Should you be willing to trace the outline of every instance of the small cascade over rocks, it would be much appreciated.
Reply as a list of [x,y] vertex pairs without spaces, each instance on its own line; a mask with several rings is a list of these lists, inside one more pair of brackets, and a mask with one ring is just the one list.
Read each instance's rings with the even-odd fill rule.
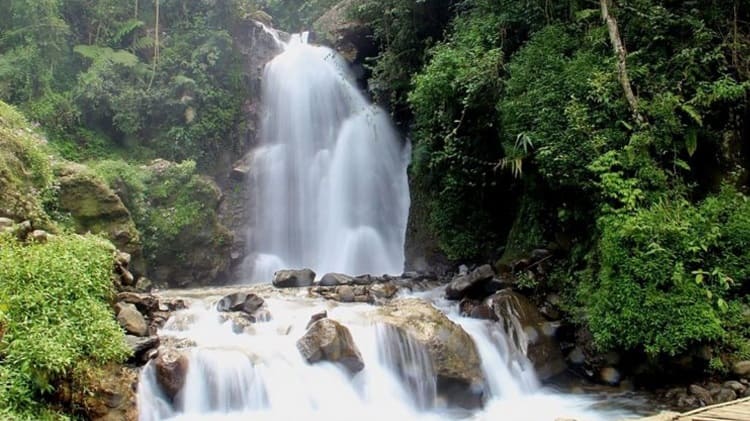
[[[383,306],[360,303],[344,304],[309,295],[304,288],[275,288],[260,285],[215,290],[167,291],[160,299],[169,299],[170,294],[190,294],[188,308],[174,310],[158,333],[161,345],[158,356],[147,364],[141,373],[138,396],[141,421],[174,420],[237,420],[258,419],[365,420],[404,419],[425,420],[462,419],[483,420],[498,419],[541,421],[571,418],[581,420],[617,420],[624,413],[593,410],[594,399],[586,396],[563,396],[540,388],[531,363],[522,355],[518,355],[500,323],[460,316],[457,303],[443,300],[444,288],[422,292],[419,298],[395,298]],[[237,330],[226,312],[219,311],[219,302],[224,310],[227,298],[253,297],[254,302],[264,301],[253,313],[265,312],[269,317],[255,319],[248,328]]]
[[279,269],[309,267],[317,273],[335,272],[352,273],[401,273],[404,263],[404,244],[409,205],[409,196],[406,170],[410,153],[410,145],[399,137],[386,113],[366,100],[356,85],[345,61],[330,48],[308,44],[306,34],[292,36],[281,54],[266,65],[263,81],[263,99],[264,115],[261,122],[260,144],[253,154],[248,181],[255,197],[252,204],[256,212],[247,238],[251,253],[246,259],[244,266],[248,282],[269,282]]

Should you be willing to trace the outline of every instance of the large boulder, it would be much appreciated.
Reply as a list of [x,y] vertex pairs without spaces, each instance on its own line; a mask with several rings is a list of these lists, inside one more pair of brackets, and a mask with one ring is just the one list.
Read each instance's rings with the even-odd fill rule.
[[426,350],[431,357],[436,376],[437,393],[445,398],[449,403],[469,408],[481,407],[485,381],[481,368],[481,361],[476,346],[468,333],[429,303],[420,299],[398,299],[378,309],[376,320],[410,337]]
[[243,312],[251,315],[264,304],[264,299],[254,293],[235,292],[224,297],[217,303],[217,310],[221,312]]
[[117,315],[117,320],[121,327],[128,333],[135,336],[140,337],[148,336],[148,325],[143,315],[138,310],[134,304],[124,303],[118,303],[116,307]]
[[278,288],[303,287],[312,286],[316,275],[315,272],[310,269],[303,269],[299,270],[281,270],[274,273],[273,285]]
[[308,363],[315,363],[321,361],[327,361],[339,363],[353,374],[360,371],[365,367],[362,357],[348,329],[334,320],[326,318],[322,318],[313,323],[302,338],[297,341],[297,348]]
[[446,298],[453,300],[458,300],[468,296],[475,298],[483,298],[490,294],[484,292],[484,284],[488,283],[494,278],[495,274],[491,266],[487,264],[479,267],[470,272],[464,274],[460,274],[454,278],[446,288],[445,292]]
[[554,336],[555,330],[552,324],[546,321],[533,303],[520,294],[508,289],[499,292],[487,299],[487,303],[493,311],[506,332],[516,350],[526,356],[534,365],[538,377],[543,380],[547,379],[563,372],[567,368],[559,346]]
[[158,336],[143,337],[139,337],[131,335],[125,335],[126,342],[132,353],[128,361],[139,366],[145,364],[155,353],[160,344],[160,340]]
[[129,211],[120,198],[104,181],[83,165],[72,163],[64,163],[56,166],[54,170],[59,188],[57,195],[59,209],[70,214],[74,223],[76,231],[80,233],[92,232],[96,234],[100,233],[104,235],[120,250],[130,254],[132,258],[129,267],[137,273],[143,273],[145,267],[142,256],[142,247],[140,235]]
[[189,365],[189,360],[183,353],[175,349],[167,348],[160,351],[158,357],[154,360],[154,364],[156,379],[162,390],[169,399],[174,399],[184,386]]

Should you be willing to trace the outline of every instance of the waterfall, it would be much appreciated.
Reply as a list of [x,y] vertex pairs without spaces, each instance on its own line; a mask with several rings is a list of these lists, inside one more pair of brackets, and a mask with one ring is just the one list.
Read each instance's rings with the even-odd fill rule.
[[402,272],[404,261],[404,244],[409,198],[406,170],[411,152],[408,143],[401,139],[384,111],[368,102],[358,89],[345,61],[331,49],[308,44],[306,34],[292,36],[282,53],[266,65],[263,82],[263,116],[260,132],[260,144],[253,153],[250,190],[254,192],[254,221],[248,235],[251,252],[245,264],[250,282],[269,282],[278,269],[309,267],[321,275],[327,272],[393,274]]

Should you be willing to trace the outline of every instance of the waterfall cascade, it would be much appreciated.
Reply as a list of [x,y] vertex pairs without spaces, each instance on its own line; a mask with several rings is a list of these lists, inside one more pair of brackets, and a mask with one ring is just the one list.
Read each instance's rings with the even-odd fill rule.
[[[188,309],[175,313],[159,333],[161,337],[191,343],[184,351],[189,357],[188,371],[183,388],[173,400],[166,397],[157,382],[153,364],[147,365],[142,373],[139,388],[140,421],[181,420],[201,421],[258,419],[263,420],[294,419],[317,420],[440,420],[463,419],[478,420],[505,419],[513,421],[551,421],[561,418],[584,421],[621,419],[625,412],[593,409],[597,399],[584,395],[563,395],[541,388],[530,364],[523,355],[510,351],[509,342],[498,323],[460,317],[455,303],[450,304],[437,300],[435,304],[470,335],[477,347],[487,385],[484,409],[472,411],[448,406],[437,397],[435,372],[428,354],[408,337],[377,323],[373,317],[373,307],[366,304],[341,305],[301,295],[294,297],[267,298],[266,304],[272,316],[270,320],[253,324],[249,331],[235,333],[232,320],[225,320],[215,307],[220,295],[210,295],[195,301]],[[362,355],[365,369],[353,376],[341,366],[326,362],[308,364],[297,349],[295,341],[304,335],[308,321],[322,307],[326,308],[329,317],[348,327]]]
[[329,48],[308,44],[305,34],[293,36],[279,55],[266,66],[263,87],[264,116],[261,125],[261,140],[252,160],[251,191],[255,191],[255,219],[247,241],[252,251],[246,265],[250,282],[269,282],[274,272],[279,269],[310,267],[318,273],[337,272],[354,274],[373,273],[401,273],[404,262],[403,248],[409,203],[406,169],[409,159],[409,144],[398,137],[386,113],[366,100],[357,87],[344,60]]

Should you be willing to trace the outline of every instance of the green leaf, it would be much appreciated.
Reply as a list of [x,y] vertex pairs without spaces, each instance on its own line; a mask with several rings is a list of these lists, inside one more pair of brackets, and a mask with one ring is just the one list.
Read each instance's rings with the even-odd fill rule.
[[685,142],[687,151],[689,156],[693,156],[697,149],[697,130],[691,128],[686,135]]

